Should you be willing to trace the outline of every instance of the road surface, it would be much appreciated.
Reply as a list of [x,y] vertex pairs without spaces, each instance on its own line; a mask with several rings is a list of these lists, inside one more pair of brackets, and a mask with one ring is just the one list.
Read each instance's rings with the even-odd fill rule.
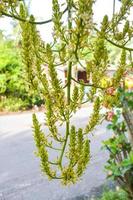
[[[32,113],[25,113],[23,114],[16,114],[12,115],[0,116],[0,200],[73,200],[88,199],[88,198],[95,188],[99,187],[105,183],[106,175],[104,171],[104,165],[108,157],[107,152],[101,150],[101,142],[110,136],[110,133],[106,129],[107,122],[103,122],[103,124],[98,126],[94,132],[89,137],[91,141],[91,153],[92,157],[91,162],[88,166],[86,171],[82,178],[77,184],[68,186],[62,186],[58,180],[52,181],[47,180],[47,178],[41,174],[39,166],[39,159],[35,157],[34,153],[35,149],[32,133]],[[89,108],[83,108],[73,117],[72,122],[78,127],[83,127],[86,123],[88,119]],[[40,121],[43,123],[44,115],[41,111],[37,115]]]

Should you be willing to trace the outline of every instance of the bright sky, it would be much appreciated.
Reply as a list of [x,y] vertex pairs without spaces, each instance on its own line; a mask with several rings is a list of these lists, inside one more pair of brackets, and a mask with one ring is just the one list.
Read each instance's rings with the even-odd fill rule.
[[[49,19],[51,17],[52,11],[51,7],[52,5],[52,0],[37,0],[32,0],[31,8],[32,7],[31,11],[36,17],[40,16],[43,19]],[[111,16],[113,11],[113,0],[104,0],[104,4],[103,5],[103,0],[97,0],[94,6],[94,19],[96,23],[100,23],[101,22],[104,15],[107,14],[109,15],[107,16]],[[49,24],[47,25],[42,26],[44,27],[39,27],[39,29],[41,32],[42,36],[44,39],[45,40],[50,41],[52,36],[51,35],[52,26]],[[118,10],[120,6],[120,2],[118,1],[116,1],[116,10]],[[60,0],[60,2],[63,2],[63,0]]]
[[[31,13],[33,13],[38,20],[46,20],[50,18],[51,18],[52,11],[51,8],[52,0],[32,0],[31,3],[30,8],[31,6]],[[113,0],[104,0],[104,2],[103,4],[103,0],[97,0],[94,6],[94,20],[96,23],[100,23],[104,15],[106,14],[110,17],[112,15],[113,5]],[[44,40],[48,41],[47,42],[51,41],[52,36],[51,35],[52,26],[49,24],[47,25],[43,25],[39,26],[39,29]],[[0,29],[5,30],[5,33],[8,34],[11,32],[12,27],[9,19],[0,19]],[[116,10],[118,10],[120,6],[120,2],[118,1],[116,1]],[[61,2],[64,0],[60,0]],[[28,3],[28,0],[27,1]]]

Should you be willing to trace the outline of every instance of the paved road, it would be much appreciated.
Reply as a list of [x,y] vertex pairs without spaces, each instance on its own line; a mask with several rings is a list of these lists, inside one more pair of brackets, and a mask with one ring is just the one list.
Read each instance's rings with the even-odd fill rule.
[[[35,147],[32,134],[32,124],[31,117],[32,113],[27,113],[25,114],[15,115],[1,116],[0,119],[0,200],[73,200],[86,199],[86,198],[94,188],[101,186],[105,181],[105,174],[103,171],[103,167],[108,155],[106,154],[108,153],[101,150],[101,141],[109,137],[110,133],[107,132],[106,127],[106,122],[99,126],[97,128],[94,132],[94,136],[90,135],[91,143],[91,147],[92,157],[91,162],[81,180],[77,184],[66,187],[62,186],[59,181],[48,181],[46,177],[42,176],[39,166],[39,160],[34,155]],[[88,108],[83,108],[73,117],[72,122],[79,127],[83,127],[86,123],[88,119]],[[44,117],[43,113],[37,113],[39,119],[42,123]]]

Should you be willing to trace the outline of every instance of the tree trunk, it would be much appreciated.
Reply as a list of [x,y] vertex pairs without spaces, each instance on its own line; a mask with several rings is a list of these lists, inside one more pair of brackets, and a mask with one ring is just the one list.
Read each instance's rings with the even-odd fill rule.
[[131,144],[133,148],[133,111],[129,110],[125,105],[124,105],[123,109],[124,107],[123,112],[123,116],[128,128],[129,139],[131,143]]

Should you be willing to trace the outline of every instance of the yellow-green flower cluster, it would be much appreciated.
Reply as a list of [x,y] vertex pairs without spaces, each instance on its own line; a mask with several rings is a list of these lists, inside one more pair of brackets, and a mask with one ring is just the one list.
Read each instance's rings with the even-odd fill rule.
[[55,171],[53,171],[50,167],[49,161],[48,158],[48,153],[46,149],[47,141],[47,140],[44,135],[41,129],[41,125],[39,123],[35,114],[33,116],[33,121],[34,135],[35,143],[36,141],[37,153],[38,157],[40,157],[41,163],[41,168],[42,172],[46,174],[49,178],[51,178],[55,176]]
[[65,185],[72,184],[70,183],[75,183],[77,180],[77,178],[73,168],[70,166],[66,167],[65,167],[62,172],[62,178],[63,176],[62,181],[62,183]]
[[33,114],[33,121],[34,135],[35,140],[36,144],[36,146],[38,149],[43,145],[44,147],[47,143],[47,138],[45,138],[45,136],[42,131],[41,129],[41,125],[39,123],[35,114]]
[[56,126],[57,116],[56,118],[56,113],[54,111],[54,105],[53,107],[54,100],[53,102],[54,97],[52,96],[51,95],[48,81],[45,74],[44,73],[42,77],[40,74],[40,79],[42,83],[43,87],[42,91],[44,96],[45,102],[45,106],[46,112],[45,110],[46,118],[46,125],[48,126],[51,136],[53,136],[53,138],[57,141],[61,141],[61,140],[58,135],[58,131]]
[[[54,95],[50,90],[50,88],[49,83],[46,76],[44,68],[42,65],[43,60],[41,60],[42,56],[41,51],[41,40],[36,29],[36,28],[35,24],[30,23],[27,21],[23,23],[21,23],[22,33],[22,45],[23,51],[22,49],[23,59],[24,63],[26,67],[26,71],[28,76],[28,80],[31,80],[33,85],[37,90],[41,90],[41,92],[45,100],[46,116],[46,123],[49,128],[50,133],[53,138],[58,141],[61,141],[59,137],[58,138],[58,133],[57,128],[55,124],[57,120],[56,116],[54,112],[54,108],[53,103],[54,105],[54,98],[58,104],[58,105],[62,106],[63,102],[63,91],[61,94],[61,87],[58,81],[56,72],[55,71],[53,65],[53,60],[49,46],[48,45],[46,49],[44,49],[47,53],[47,58],[45,54],[44,54],[46,62],[48,62],[49,72],[51,79],[51,83],[53,87]],[[21,14],[24,18],[24,11],[21,7]],[[32,15],[30,18],[30,22],[33,21],[34,23],[34,18]],[[64,110],[60,108],[61,112]],[[61,98],[58,96],[61,95]]]
[[41,129],[41,125],[39,123],[35,114],[33,114],[33,120],[34,138],[37,149],[36,155],[40,158],[42,172],[46,174],[49,178],[55,178],[62,179],[62,183],[66,185],[66,184],[75,183],[78,179],[83,173],[90,159],[90,142],[89,140],[84,138],[83,130],[81,129],[80,128],[77,132],[75,127],[73,125],[71,128],[70,133],[70,137],[68,153],[69,164],[66,166],[60,167],[60,163],[56,163],[58,170],[60,169],[60,176],[56,178],[56,173],[55,169],[53,170],[50,165],[52,164],[49,160],[49,158],[47,148],[48,147],[52,148],[52,147],[48,141],[47,137],[46,137]]
[[70,30],[71,34],[71,40],[69,41],[70,45],[69,43],[70,54],[73,54],[73,61],[76,62],[79,58],[81,53],[81,49],[86,47],[88,44],[88,38],[92,29],[92,23],[93,25],[92,19],[93,13],[92,8],[94,1],[92,0],[85,0],[87,1],[81,0],[79,0],[75,2],[76,9],[77,7],[76,17],[74,21],[74,25],[72,30]]
[[64,35],[65,33],[63,28],[63,24],[61,20],[62,20],[62,11],[61,13],[60,8],[58,0],[52,0],[53,8],[53,14],[52,18],[54,25],[54,38],[55,40],[58,39],[64,40]]
[[110,109],[115,106],[119,104],[119,97],[120,99],[119,94],[117,91],[114,95],[112,95],[104,93],[104,94],[102,102],[103,106],[109,109]]
[[108,27],[108,19],[106,15],[103,19],[102,25],[101,27],[101,31],[98,33],[94,48],[94,55],[93,53],[94,58],[92,62],[92,68],[91,66],[92,74],[92,82],[96,85],[98,86],[100,82],[100,81],[104,75],[106,70],[108,66],[108,52],[106,46],[105,39],[106,31]]
[[61,85],[61,80],[58,79],[58,77],[56,69],[54,65],[54,57],[52,53],[52,51],[50,45],[47,45],[46,50],[48,66],[48,70],[50,79],[50,83],[52,87],[51,89],[51,93],[54,98],[54,102],[56,105],[56,111],[58,114],[59,119],[61,119],[65,117],[64,106],[65,108],[65,96],[64,91]]
[[69,153],[68,151],[70,163],[67,168],[66,166],[62,173],[62,177],[63,181],[64,184],[73,183],[82,175],[90,159],[90,144],[89,140],[84,138],[83,130],[81,128],[76,131],[76,129],[73,125],[71,128],[70,134],[69,151]]
[[128,13],[130,9],[133,5],[133,4],[132,0],[122,0],[122,7],[121,5],[120,11],[118,17],[121,17],[123,20],[125,18],[127,13]]
[[[111,23],[111,27],[113,31],[112,37],[118,42],[122,42],[122,43],[131,38],[131,35],[132,33],[129,21],[128,22],[127,17],[133,4],[132,0],[123,0],[122,3],[122,5],[120,9],[119,13],[118,13],[114,15],[112,20]],[[124,24],[123,27],[123,31],[119,31],[119,26],[122,22]]]
[[94,102],[93,111],[91,115],[88,123],[85,129],[85,134],[90,133],[95,127],[99,122],[101,118],[100,111],[100,105],[101,105],[99,97],[98,96]]
[[76,139],[77,137],[76,130],[75,126],[73,126],[71,127],[70,136],[69,151],[69,155],[70,163],[73,165],[77,160],[77,155],[76,157],[77,151],[76,146],[77,144]]
[[35,76],[34,71],[35,73],[35,66],[36,62],[34,53],[33,48],[33,44],[31,39],[31,35],[29,34],[33,33],[31,31],[31,24],[30,26],[29,22],[25,22],[27,23],[23,24],[22,41],[22,53],[23,63],[25,64],[25,68],[26,74],[28,78],[28,79],[32,84]]
[[0,3],[0,12],[2,15],[1,11],[2,13],[3,11],[6,12],[9,10],[7,9],[13,8],[14,6],[14,9],[17,5],[19,1],[17,0],[1,0]]
[[76,109],[78,105],[79,99],[79,90],[78,86],[75,86],[73,90],[72,99],[70,106],[71,111],[76,112]]
[[[38,121],[35,114],[33,117],[34,137],[37,149],[37,154],[40,158],[42,171],[50,178],[62,179],[63,184],[75,183],[83,173],[90,159],[90,143],[86,135],[90,133],[101,120],[101,113],[100,115],[101,104],[107,104],[110,106],[117,105],[118,97],[117,91],[113,96],[110,91],[116,91],[123,76],[126,66],[126,53],[123,49],[119,65],[119,66],[110,83],[104,87],[111,87],[107,90],[101,86],[101,81],[103,78],[108,67],[109,60],[109,56],[107,48],[107,43],[111,37],[117,41],[116,46],[124,49],[125,44],[127,39],[132,36],[132,31],[130,27],[130,23],[126,21],[122,32],[119,32],[118,26],[121,21],[125,21],[124,15],[131,6],[132,1],[124,0],[118,16],[116,13],[111,21],[109,21],[107,16],[104,17],[101,26],[100,30],[98,30],[93,22],[93,6],[94,0],[65,0],[66,7],[65,11],[61,11],[62,9],[59,0],[52,0],[52,7],[53,11],[52,20],[47,20],[53,22],[53,29],[54,39],[53,43],[47,44],[42,41],[36,27],[36,24],[44,24],[48,22],[36,22],[33,16],[29,16],[27,10],[22,2],[20,6],[20,14],[14,13],[13,17],[20,20],[20,24],[22,32],[22,55],[27,77],[31,84],[38,92],[42,94],[45,102],[45,123],[48,128],[48,137],[44,134]],[[84,87],[90,86],[87,100],[94,102],[93,107],[93,111],[87,124],[85,129],[76,129],[76,127],[71,125],[71,118],[83,102],[84,92]],[[89,83],[79,82],[72,77],[72,70],[75,65],[80,65],[84,70],[87,68],[88,79],[91,75],[92,81]],[[58,76],[57,70],[57,66],[67,67],[67,80],[64,86]],[[14,10],[12,6],[16,6],[18,2],[17,0],[11,1],[3,1],[0,2],[0,11],[2,14],[2,9],[10,9]],[[49,154],[48,147],[55,151],[56,149],[58,154],[56,162],[49,161]],[[65,125],[66,128],[65,133],[59,134],[58,124]],[[64,22],[63,14],[67,11],[67,20]],[[87,62],[87,67],[82,64],[81,60]],[[59,177],[56,176],[56,168],[59,172]],[[74,80],[76,85],[72,87]],[[64,162],[67,158],[67,164]],[[66,88],[66,96],[64,91]],[[55,168],[51,168],[53,164]]]
[[[34,25],[30,24],[27,20],[26,22],[20,22],[20,24],[22,32],[22,54],[23,62],[25,66],[26,76],[28,77],[28,81],[29,81],[33,84],[35,76],[35,72],[36,60],[35,50],[33,38],[34,38],[35,30],[33,33],[32,26]],[[20,16],[22,16],[25,20],[27,16],[26,17],[26,12],[24,7],[21,3],[20,10]]]
[[83,146],[83,149],[80,155],[79,154],[79,158],[77,164],[77,174],[79,178],[83,173],[86,168],[88,163],[90,160],[90,146],[89,141],[90,140],[86,139]]
[[125,41],[129,38],[128,37],[130,38],[131,37],[131,33],[130,24],[128,20],[127,20],[124,25],[123,30],[122,32],[121,32],[117,30],[114,35],[114,38],[118,41],[122,41],[120,40]]
[[84,86],[82,85],[79,86],[81,87],[76,86],[74,87],[71,100],[70,107],[71,112],[76,112],[76,109],[81,106],[82,100],[83,102],[84,92]]
[[112,80],[113,86],[117,88],[120,84],[120,82],[126,69],[126,51],[124,50],[122,50],[121,56],[120,65],[114,75],[113,79]]

